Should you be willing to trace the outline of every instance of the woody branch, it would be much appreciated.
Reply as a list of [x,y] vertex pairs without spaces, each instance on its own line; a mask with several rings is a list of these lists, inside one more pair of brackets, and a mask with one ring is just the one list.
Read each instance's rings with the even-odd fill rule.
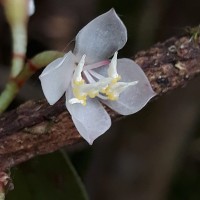
[[[38,155],[45,154],[55,151],[65,146],[73,145],[83,141],[77,131],[65,106],[63,98],[61,100],[51,107],[45,100],[37,101],[28,101],[11,111],[0,116],[0,171],[4,171],[18,164],[26,161]],[[180,37],[174,37],[167,40],[165,42],[156,44],[146,51],[142,51],[136,54],[133,58],[142,68],[147,76],[154,90],[158,94],[157,98],[161,95],[184,85],[191,79],[200,73],[200,45],[199,40],[193,40],[188,36],[184,36]],[[122,116],[111,110],[106,108],[114,122],[123,118]]]

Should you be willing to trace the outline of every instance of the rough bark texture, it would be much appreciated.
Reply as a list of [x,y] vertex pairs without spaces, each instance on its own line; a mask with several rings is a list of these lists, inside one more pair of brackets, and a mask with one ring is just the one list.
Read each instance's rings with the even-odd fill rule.
[[[14,110],[5,114],[0,117],[0,171],[3,171],[22,162],[26,161],[35,156],[52,152],[66,145],[72,145],[81,141],[82,139],[74,126],[70,116],[65,107],[63,98],[53,106],[51,106],[44,100],[36,102],[32,101],[28,101]],[[163,43],[158,43],[148,50],[137,53],[134,59],[143,69],[150,81],[154,91],[158,93],[158,96],[163,94],[178,87],[184,86],[189,80],[200,73],[200,44],[196,41],[190,40],[190,36],[184,36],[180,37],[175,37],[168,40]],[[112,120],[115,121],[123,117],[108,108],[106,108],[111,116]]]

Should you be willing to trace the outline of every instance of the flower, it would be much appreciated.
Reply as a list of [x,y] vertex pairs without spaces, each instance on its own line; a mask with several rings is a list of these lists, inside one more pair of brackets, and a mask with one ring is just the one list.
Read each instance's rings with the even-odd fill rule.
[[[114,9],[113,9],[97,17],[88,24],[80,31],[76,37],[75,47],[72,54],[71,50],[61,58],[55,60],[46,67],[40,76],[41,83],[44,94],[48,102],[52,105],[59,100],[65,92],[66,98],[66,106],[72,117],[74,124],[81,135],[90,145],[98,137],[108,130],[111,125],[111,121],[110,117],[100,102],[106,105],[115,111],[123,115],[130,115],[140,110],[155,94],[146,76],[140,67],[134,61],[125,58],[121,59],[117,59],[117,51],[123,47],[127,40],[127,30],[123,23],[117,15]],[[108,59],[114,54],[111,61]]]

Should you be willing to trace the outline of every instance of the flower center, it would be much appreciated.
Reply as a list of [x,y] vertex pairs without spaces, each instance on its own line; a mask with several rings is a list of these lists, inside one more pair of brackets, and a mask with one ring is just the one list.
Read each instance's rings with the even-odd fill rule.
[[[72,80],[72,85],[74,98],[70,99],[69,102],[70,104],[79,103],[83,105],[86,105],[87,100],[88,96],[89,98],[93,98],[98,97],[105,100],[111,100],[113,101],[118,100],[120,94],[126,89],[130,86],[138,83],[138,81],[130,82],[131,83],[122,82],[118,82],[121,78],[119,74],[117,72],[117,53],[116,51],[110,63],[107,71],[108,77],[105,77],[98,73],[93,70],[96,66],[100,67],[108,64],[108,62],[106,61],[99,62],[103,64],[99,66],[99,63],[92,65],[87,69],[83,71],[83,69],[85,62],[86,55],[83,55],[74,72]],[[82,76],[82,71],[85,76],[88,82],[87,84],[85,80],[84,80]]]

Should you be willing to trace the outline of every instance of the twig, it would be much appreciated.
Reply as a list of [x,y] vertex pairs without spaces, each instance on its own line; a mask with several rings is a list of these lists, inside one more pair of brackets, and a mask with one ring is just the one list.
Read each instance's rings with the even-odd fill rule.
[[[10,112],[2,115],[0,119],[0,170],[3,171],[18,164],[38,155],[52,152],[66,145],[73,145],[81,141],[83,141],[73,124],[70,116],[65,107],[63,98],[61,100],[51,107],[45,100],[34,102],[36,101],[29,101]],[[200,44],[190,40],[190,36],[186,36],[182,37],[175,37],[168,40],[163,43],[158,43],[148,50],[140,52],[135,56],[135,60],[143,69],[150,81],[153,88],[158,94],[159,96],[184,85],[192,78],[200,73]],[[107,109],[113,121],[119,120],[123,117],[108,108]]]

